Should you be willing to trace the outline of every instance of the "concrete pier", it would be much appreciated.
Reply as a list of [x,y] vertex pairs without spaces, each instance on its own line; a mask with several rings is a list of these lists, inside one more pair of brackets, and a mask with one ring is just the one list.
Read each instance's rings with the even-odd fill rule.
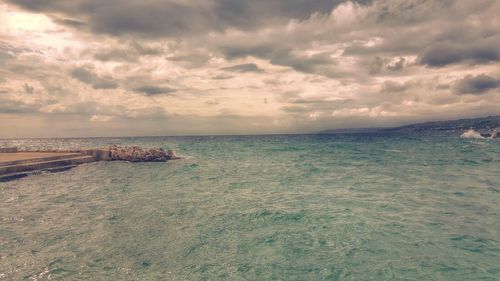
[[17,178],[23,177],[32,173],[43,171],[56,171],[68,169],[80,164],[98,161],[96,157],[87,154],[71,152],[5,152],[0,154],[0,181],[4,181]]

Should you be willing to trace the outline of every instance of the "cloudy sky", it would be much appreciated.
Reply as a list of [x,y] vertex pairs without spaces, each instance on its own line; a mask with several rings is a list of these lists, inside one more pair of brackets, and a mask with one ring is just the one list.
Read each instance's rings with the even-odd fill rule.
[[0,137],[123,136],[144,135],[242,134],[311,132],[332,128],[389,126],[421,121],[500,115],[500,0],[366,0],[360,1],[324,0],[74,0],[0,0]]

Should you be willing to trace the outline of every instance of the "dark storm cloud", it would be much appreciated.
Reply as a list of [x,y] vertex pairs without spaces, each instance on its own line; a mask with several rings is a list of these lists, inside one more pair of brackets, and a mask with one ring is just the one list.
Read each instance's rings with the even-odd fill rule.
[[212,77],[213,80],[227,80],[235,77],[233,75],[229,75],[222,74]]
[[420,56],[420,63],[433,67],[439,67],[462,62],[479,63],[500,62],[500,35],[497,36],[483,40],[479,40],[475,42],[462,43],[440,42],[436,43],[425,49]]
[[454,0],[409,0],[401,1],[383,0],[377,2],[378,7],[377,12],[370,15],[376,22],[386,24],[412,24],[416,22],[433,18],[437,15],[442,16],[439,12],[453,4]]
[[92,56],[97,60],[106,62],[107,61],[123,61],[132,62],[137,60],[137,56],[136,55],[129,52],[128,50],[124,49],[110,49],[108,50],[102,50],[97,52]]
[[[207,29],[206,27],[216,28],[214,19],[210,11],[205,8],[201,1],[185,4],[174,1],[125,1],[113,0],[109,1],[91,0],[62,1],[54,0],[33,1],[25,0],[11,0],[9,1],[29,10],[53,14],[63,14],[70,18],[69,26],[74,27],[84,28],[97,33],[103,33],[117,36],[131,34],[144,37],[177,36],[186,33],[197,33]],[[75,26],[75,22],[82,23]],[[77,14],[79,18],[74,18]]]
[[145,86],[140,86],[133,89],[133,92],[138,93],[142,93],[144,94],[153,96],[154,95],[162,95],[171,93],[176,91],[176,89],[169,88],[167,87],[157,86],[147,85],[143,85]]
[[141,44],[138,42],[134,41],[129,43],[130,47],[130,48],[134,50],[137,54],[145,56],[148,55],[152,56],[159,55],[163,53],[163,49],[161,47],[155,46],[150,46]]
[[95,89],[115,89],[119,87],[119,85],[112,77],[108,76],[100,76],[94,73],[88,69],[81,67],[77,68],[74,68],[70,73],[72,77],[84,83],[91,85]]
[[[62,65],[54,63],[48,63],[43,57],[32,54],[27,55],[23,54],[16,56],[8,62],[3,70],[6,79],[11,79],[25,81],[34,80],[44,84],[52,84],[55,86],[59,84],[54,81],[61,81],[58,79],[66,80],[68,79],[67,74],[67,70],[64,69]],[[4,74],[0,68],[0,75]]]
[[[313,1],[309,0],[261,0],[245,1],[223,0],[217,0],[212,2],[214,3],[214,11],[216,16],[223,24],[243,29],[247,29],[251,28],[274,21],[282,22],[286,22],[290,19],[306,20],[314,13],[327,14],[334,8],[341,3],[346,2],[343,0],[317,0]],[[353,1],[358,3],[365,4],[372,1]]]
[[323,53],[315,54],[311,56],[299,55],[295,54],[290,50],[282,50],[273,54],[270,60],[271,63],[278,65],[286,66],[290,67],[299,72],[312,73],[318,72],[318,67],[330,65],[334,63],[329,54],[327,53]]
[[[33,1],[29,0],[7,0],[10,2],[32,11],[44,12],[50,15],[60,14],[65,15],[62,20],[58,17],[58,22],[77,28],[88,28],[94,32],[115,35],[124,35],[131,34],[146,37],[188,36],[209,31],[221,31],[232,27],[247,30],[275,22],[287,22],[292,18],[303,20],[308,18],[314,13],[328,14],[335,7],[345,0],[261,0],[245,1],[223,0],[167,1],[153,0],[149,1],[89,0],[62,1],[54,0]],[[358,3],[367,3],[372,1],[364,0],[359,0]]]
[[456,82],[455,87],[455,92],[458,94],[482,94],[487,92],[491,90],[500,88],[500,79],[494,78],[489,76],[485,74],[482,74],[477,76],[468,75],[462,79]]
[[266,42],[261,44],[257,44],[253,46],[244,46],[240,44],[235,45],[227,44],[218,47],[220,51],[228,60],[239,58],[243,58],[252,56],[266,60],[275,65],[289,67],[299,72],[317,74],[329,77],[337,77],[341,75],[332,68],[335,64],[335,61],[331,58],[329,53],[320,53],[308,56],[308,55],[297,54],[292,48],[283,48],[280,46],[280,42]]
[[[36,104],[31,104],[25,103],[21,101],[17,101],[8,99],[5,99],[0,96],[0,114],[22,114],[33,113],[37,112],[39,108],[42,105]],[[2,93],[0,90],[0,94]]]
[[[416,53],[422,57],[429,52],[438,51],[443,48],[447,48],[453,52],[464,51],[473,58],[478,56],[477,60],[481,60],[480,52],[498,52],[498,48],[495,48],[500,41],[500,30],[493,24],[478,24],[462,21],[458,16],[438,21],[429,20],[410,26],[393,26],[377,25],[373,23],[372,29],[365,27],[361,32],[362,35],[374,35],[384,39],[374,46],[364,44],[364,40],[360,40],[356,42],[352,42],[344,51],[344,55],[376,55],[380,56],[385,55],[412,55]],[[440,10],[443,13],[450,12],[447,10]],[[366,33],[371,31],[375,34]],[[490,59],[486,56],[485,60]]]
[[249,64],[244,64],[236,65],[229,67],[225,67],[220,70],[222,70],[230,72],[247,73],[248,72],[261,73],[264,71],[263,70],[259,68],[256,64],[252,63],[247,63]]
[[386,92],[391,93],[398,92],[402,92],[410,88],[411,86],[410,84],[406,83],[400,83],[392,81],[385,81],[382,86],[381,92]]
[[[191,1],[171,0],[166,1],[154,0],[145,1],[93,0],[60,1],[54,0],[33,1],[25,0],[7,0],[29,10],[43,12],[58,22],[78,29],[118,36],[141,38],[175,37],[180,38],[235,29],[247,31],[262,27],[273,27],[286,24],[292,19],[306,20],[316,13],[327,17],[333,9],[347,0],[263,0],[245,1],[223,0],[195,0]],[[461,17],[490,7],[494,1],[482,1],[476,5],[458,5],[450,10],[457,0],[410,0],[406,1],[382,0],[377,1],[361,0],[355,2],[361,5],[373,4],[369,13],[358,20],[361,25],[352,28],[360,28],[359,37],[344,38],[352,41],[346,47],[344,54],[362,57],[400,57],[404,55],[418,55],[420,64],[436,67],[465,62],[474,64],[500,61],[500,40],[494,28],[481,27],[477,28],[463,23],[457,25],[444,24],[438,21],[459,22]],[[300,72],[318,74],[333,78],[339,76],[327,54],[310,56],[303,56],[291,51],[307,47],[307,43],[317,39],[326,42],[341,40],[339,34],[322,34],[323,29],[306,31],[300,34],[293,34],[283,42],[278,40],[233,42],[213,44],[207,47],[216,50],[229,60],[250,56],[265,59],[276,65],[286,66]],[[161,54],[158,50],[146,49],[137,44],[138,48],[100,50],[92,54],[94,58],[103,61],[134,61],[142,54]],[[194,54],[184,53],[167,58],[187,68],[203,67],[210,57],[202,53]],[[380,74],[382,70],[396,72],[402,70],[409,63],[402,59],[389,65],[370,65],[370,74]],[[373,47],[364,45],[362,38],[374,34],[384,37],[382,44]],[[394,32],[398,28],[401,32]]]
[[[468,65],[495,63],[500,61],[500,30],[493,11],[498,8],[498,0],[488,0],[473,2],[461,0],[414,0],[402,1],[380,0],[373,3],[375,8],[363,20],[364,24],[359,31],[362,36],[374,36],[381,40],[374,45],[366,44],[362,37],[354,38],[359,40],[349,45],[344,51],[344,55],[362,57],[368,56],[386,58],[384,57],[418,56],[416,63],[435,68],[456,64],[470,64]],[[392,71],[404,69],[408,62],[386,69]],[[373,65],[373,70],[370,74],[378,74],[382,66]]]
[[67,18],[61,19],[57,19],[56,17],[55,22],[56,22],[63,25],[70,26],[76,28],[81,28],[85,26],[86,24],[83,22],[78,20]]

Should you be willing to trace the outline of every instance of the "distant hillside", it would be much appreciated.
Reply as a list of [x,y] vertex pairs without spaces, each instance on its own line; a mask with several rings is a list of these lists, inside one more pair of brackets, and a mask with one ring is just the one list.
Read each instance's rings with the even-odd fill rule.
[[487,131],[498,128],[500,128],[500,116],[490,116],[490,117],[467,119],[463,119],[447,121],[441,121],[429,122],[407,125],[399,127],[385,128],[376,128],[354,129],[341,129],[321,131],[320,134],[331,134],[354,133],[361,133],[406,132],[461,132],[472,128],[480,132]]

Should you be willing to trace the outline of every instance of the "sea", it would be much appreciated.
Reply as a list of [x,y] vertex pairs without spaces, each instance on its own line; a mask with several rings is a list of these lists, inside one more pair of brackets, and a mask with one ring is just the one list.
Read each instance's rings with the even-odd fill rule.
[[56,139],[18,139],[0,140],[0,145],[15,145],[24,150],[67,149],[132,145],[172,149],[183,159],[161,163],[100,162],[81,165],[63,172],[32,175],[21,179],[0,183],[0,280],[351,280],[412,280],[489,281],[500,280],[500,140],[464,139],[454,134],[375,134],[233,136],[93,138]]

